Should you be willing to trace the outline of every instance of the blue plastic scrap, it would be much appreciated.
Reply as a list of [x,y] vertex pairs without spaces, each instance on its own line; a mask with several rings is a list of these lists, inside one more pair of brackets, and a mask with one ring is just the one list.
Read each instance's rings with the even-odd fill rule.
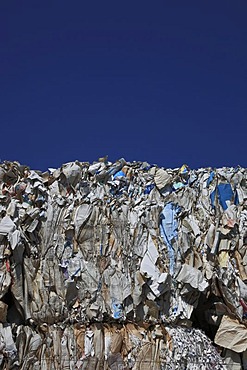
[[154,184],[149,184],[151,185],[147,185],[144,191],[144,194],[149,194],[151,191],[155,186]]
[[113,177],[114,179],[126,177],[126,174],[122,171],[121,170],[119,171],[113,175]]
[[[216,194],[217,192],[219,202],[223,209],[224,210],[226,210],[228,208],[227,201],[232,201],[234,197],[234,194],[230,184],[228,183],[219,183],[216,188],[210,195],[211,203],[214,208],[215,204],[215,200]],[[235,205],[237,201],[237,197],[235,197],[234,201]]]
[[173,246],[173,241],[177,239],[178,235],[178,229],[177,214],[180,212],[181,208],[177,205],[173,203],[169,202],[165,206],[163,210],[160,215],[160,232],[163,239],[168,249],[168,255],[170,268],[170,272],[171,276],[174,272],[175,258],[175,252]]
[[234,204],[237,205],[239,204],[239,198],[237,190],[235,188],[234,194],[235,192],[234,197]]
[[207,180],[207,186],[208,188],[210,184],[213,180],[215,175],[214,171],[211,171],[209,178]]
[[122,305],[123,304],[119,303],[112,302],[112,306],[113,316],[115,319],[121,319],[123,316],[123,310]]

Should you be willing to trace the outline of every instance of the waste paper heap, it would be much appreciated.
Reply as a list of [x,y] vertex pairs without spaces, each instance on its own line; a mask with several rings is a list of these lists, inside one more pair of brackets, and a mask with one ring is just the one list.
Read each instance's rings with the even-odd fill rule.
[[247,369],[247,174],[245,168],[203,168],[192,170],[186,165],[175,169],[160,168],[145,162],[128,162],[121,158],[113,164],[106,157],[92,163],[75,161],[63,165],[58,169],[50,169],[46,172],[35,171],[17,162],[4,162],[0,164],[0,369],[38,369],[42,370],[69,369],[154,370],[192,369]]

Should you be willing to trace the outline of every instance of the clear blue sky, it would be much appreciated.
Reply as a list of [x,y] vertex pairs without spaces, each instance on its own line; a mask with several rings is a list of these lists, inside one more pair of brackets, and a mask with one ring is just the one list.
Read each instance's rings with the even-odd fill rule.
[[35,169],[45,170],[49,167],[59,167],[62,163],[76,160],[92,162],[105,154],[112,162],[121,157],[127,160],[144,161],[166,167],[176,167],[186,163],[192,168],[205,167],[238,166],[247,167],[246,151],[247,131],[247,2],[242,0],[192,1],[188,0],[164,1],[85,1],[81,0],[65,1],[55,1],[14,0],[0,2],[0,88],[1,160],[16,160]]

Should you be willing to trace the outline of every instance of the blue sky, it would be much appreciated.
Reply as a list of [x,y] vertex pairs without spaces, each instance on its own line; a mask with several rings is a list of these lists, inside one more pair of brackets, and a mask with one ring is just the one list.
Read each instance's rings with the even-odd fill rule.
[[190,168],[232,166],[247,166],[246,154],[247,112],[247,2],[243,1],[139,1],[45,1],[13,1],[0,2],[0,84],[1,160],[16,160],[35,169],[45,170],[49,167],[58,167],[63,163],[75,160],[92,162],[107,154],[110,162],[122,157],[129,161],[145,161],[165,167],[177,167],[186,162]]

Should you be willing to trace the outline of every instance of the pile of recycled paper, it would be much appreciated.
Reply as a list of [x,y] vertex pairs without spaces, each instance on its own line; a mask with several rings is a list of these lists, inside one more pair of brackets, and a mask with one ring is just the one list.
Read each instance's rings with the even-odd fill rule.
[[173,169],[163,168],[144,162],[128,162],[121,158],[113,163],[104,157],[93,163],[75,161],[44,172],[33,170],[16,162],[4,162],[0,164],[0,369],[57,369],[165,370],[182,369],[247,369],[247,172],[245,168],[207,168],[191,169],[186,165]]

